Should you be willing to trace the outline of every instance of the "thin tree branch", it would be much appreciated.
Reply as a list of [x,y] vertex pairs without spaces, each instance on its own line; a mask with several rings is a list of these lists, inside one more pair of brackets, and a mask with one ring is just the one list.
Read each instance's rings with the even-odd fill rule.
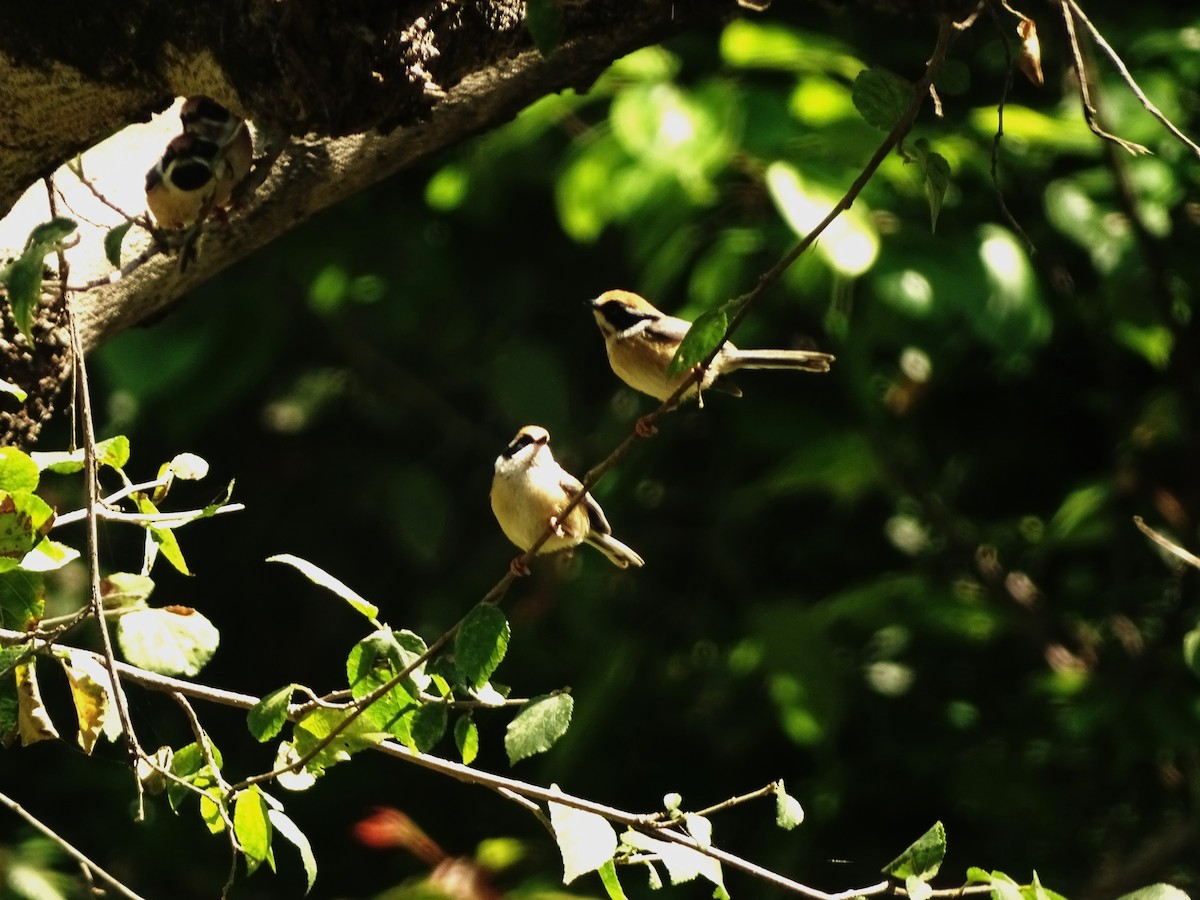
[[[1188,147],[1196,156],[1200,158],[1200,147],[1171,122],[1144,93],[1120,57],[1086,15],[1075,0],[1064,0],[1064,6],[1069,6],[1074,15],[1083,23],[1090,33],[1094,41],[1109,58],[1127,85],[1143,106],[1154,117],[1174,136]],[[1071,38],[1073,50],[1077,50],[1073,27],[1068,16],[1068,28]]]
[[86,873],[93,875],[122,897],[132,900],[144,900],[141,895],[137,894],[79,850],[64,838],[42,822],[5,794],[0,793],[0,803],[16,814],[32,827],[59,846],[70,856],[77,861]]
[[1060,0],[1060,6],[1071,49],[1073,65],[1079,83],[1080,97],[1084,118],[1091,131],[1099,137],[1116,144],[1135,156],[1150,154],[1149,149],[1138,143],[1126,140],[1104,130],[1097,121],[1097,111],[1092,101],[1089,84],[1089,75],[1083,60],[1074,26],[1074,16],[1070,7],[1075,5],[1068,0]]
[[997,105],[997,128],[993,139],[990,160],[990,173],[996,199],[999,208],[1006,221],[1021,238],[1031,253],[1036,253],[1036,248],[1032,241],[1008,208],[1000,185],[999,170],[999,154],[1001,142],[1004,132],[1004,110],[1013,81],[1013,59],[1008,37],[1005,33],[994,7],[988,3],[987,7],[1000,37],[1005,56],[1005,75],[1000,98]]
[[[72,353],[72,365],[76,390],[76,404],[82,432],[85,462],[87,497],[87,537],[91,611],[97,622],[101,637],[105,665],[112,681],[114,700],[125,737],[131,768],[144,756],[133,727],[127,700],[119,676],[107,620],[103,613],[99,568],[98,531],[97,523],[100,506],[95,436],[88,383],[79,332],[71,305],[67,299],[67,313]],[[135,778],[138,801],[137,821],[144,819],[144,791],[140,780]],[[64,285],[67,278],[63,272]]]

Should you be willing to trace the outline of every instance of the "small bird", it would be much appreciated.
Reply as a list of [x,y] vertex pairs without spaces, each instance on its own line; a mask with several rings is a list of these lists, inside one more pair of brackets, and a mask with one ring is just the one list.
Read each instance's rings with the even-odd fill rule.
[[[663,313],[639,295],[625,290],[609,290],[588,302],[605,341],[608,358],[614,373],[632,388],[662,401],[668,399],[690,373],[686,370],[668,379],[667,368],[692,323]],[[822,352],[798,350],[739,350],[727,341],[718,352],[699,383],[700,390],[709,390],[717,379],[740,369],[789,369],[820,373],[829,371],[834,356]],[[720,389],[739,397],[742,393],[736,386],[727,383],[716,385]],[[698,388],[693,384],[686,396],[695,396]]]
[[239,184],[249,172],[253,161],[253,141],[249,129],[244,120],[232,114],[228,109],[206,96],[194,96],[186,100],[181,109],[180,116],[184,132],[214,143],[220,148],[221,154],[228,163],[233,186]]
[[[601,508],[589,492],[561,522],[558,518],[561,511],[582,489],[582,483],[560,466],[549,448],[549,433],[544,427],[528,425],[520,429],[495,462],[495,472],[490,495],[492,509],[505,535],[522,550],[528,550],[550,527],[554,532],[538,553],[548,553],[571,548],[585,542],[599,550],[615,565],[621,568],[644,566],[644,560],[633,550],[612,536],[612,529]],[[523,575],[529,572],[514,559],[511,569],[515,575]]]
[[163,156],[147,174],[145,186],[147,203],[157,223],[164,229],[178,229],[192,224],[203,214],[228,202],[233,186],[231,173],[216,143],[185,133],[177,136],[170,141]]

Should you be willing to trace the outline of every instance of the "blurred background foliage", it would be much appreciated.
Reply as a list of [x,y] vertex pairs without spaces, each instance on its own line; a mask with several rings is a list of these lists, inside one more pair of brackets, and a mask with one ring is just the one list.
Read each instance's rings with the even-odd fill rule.
[[[913,134],[949,160],[953,180],[934,232],[918,166],[894,153],[855,204],[770,292],[736,337],[743,346],[813,346],[839,357],[829,376],[747,373],[740,400],[717,394],[671,418],[597,488],[617,534],[647,558],[645,570],[619,573],[593,552],[540,561],[505,601],[514,628],[510,656],[497,676],[525,696],[570,685],[576,718],[562,744],[512,773],[606,803],[649,811],[671,790],[696,809],[781,777],[808,812],[799,831],[777,831],[767,804],[717,816],[717,844],[828,891],[862,885],[937,818],[949,831],[948,884],[974,864],[1041,881],[1071,897],[1104,898],[1159,879],[1200,887],[1200,682],[1183,661],[1182,637],[1198,623],[1197,573],[1181,570],[1132,526],[1136,514],[1184,544],[1195,544],[1200,503],[1195,288],[1200,272],[1200,166],[1095,58],[1106,127],[1154,151],[1138,159],[1095,139],[1082,121],[1060,20],[1039,8],[1046,87],[1015,78],[1004,111],[998,186],[1029,242],[1001,214],[989,171],[1007,59],[1001,32],[986,15],[956,41],[939,86],[945,117],[924,111]],[[434,638],[488,590],[514,555],[487,508],[492,460],[521,424],[545,424],[561,461],[579,475],[613,448],[651,404],[615,380],[584,300],[622,286],[690,318],[744,291],[840,198],[883,136],[855,113],[849,84],[867,64],[917,78],[934,40],[928,22],[836,13],[778,1],[768,14],[643,50],[616,62],[588,93],[548,96],[506,125],[325,213],[194,293],[158,324],[123,335],[92,358],[104,434],[127,433],[147,473],[184,448],[204,455],[249,510],[183,531],[193,579],[160,570],[157,597],[198,607],[222,629],[223,645],[201,680],[259,694],[292,680],[321,691],[343,684],[345,654],[361,632],[357,615],[265,556],[286,551],[316,562],[380,605],[385,621]],[[553,844],[533,819],[494,795],[366,754],[285,803],[312,839],[322,868],[315,896],[370,897],[422,870],[413,859],[357,846],[352,825],[380,804],[402,808],[455,855],[497,836],[521,838],[528,853],[513,877],[554,884],[559,865]],[[39,746],[6,764],[42,757],[36,797],[69,791],[56,825],[141,890],[207,898],[224,882],[227,850],[194,819],[154,810],[150,828],[127,822],[128,779],[115,748],[101,769],[66,746]],[[1110,5],[1090,11],[1155,102],[1186,132],[1200,134],[1200,18],[1188,7]],[[238,714],[201,709],[231,772],[268,769],[271,750],[252,745]],[[154,717],[146,745],[191,740],[177,708],[135,691],[135,713]],[[301,875],[282,850],[279,878],[259,874],[237,889],[240,897],[300,895]],[[136,565],[137,538],[111,526],[103,533],[107,568]],[[501,717],[481,716],[482,766],[504,771]],[[776,896],[765,886],[727,872],[732,896]],[[630,873],[625,889],[645,897],[643,877]],[[698,884],[670,895],[708,896]],[[601,896],[596,879],[573,889]]]

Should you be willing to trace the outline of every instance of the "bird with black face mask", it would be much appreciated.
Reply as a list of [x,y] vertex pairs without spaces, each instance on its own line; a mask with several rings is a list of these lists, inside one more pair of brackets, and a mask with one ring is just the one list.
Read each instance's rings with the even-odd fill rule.
[[[588,303],[604,338],[609,362],[614,373],[629,386],[661,401],[667,400],[691,373],[685,370],[669,378],[668,367],[692,323],[663,313],[639,295],[625,290],[608,290]],[[740,369],[784,369],[818,373],[828,372],[835,357],[825,352],[802,350],[740,350],[727,341],[718,352],[697,385],[690,386],[685,396],[691,397],[714,386],[715,381]],[[739,397],[742,392],[733,384],[717,382],[716,387]]]
[[[600,506],[589,493],[563,518],[559,518],[564,508],[583,488],[582,483],[556,462],[549,447],[549,432],[540,426],[529,425],[520,429],[495,462],[494,475],[490,496],[493,512],[506,536],[523,551],[528,550],[549,528],[553,533],[537,552],[546,553],[569,549],[586,542],[600,551],[615,565],[621,568],[644,566],[644,560],[633,550],[612,536],[612,529]],[[523,575],[529,572],[513,560],[513,574]]]

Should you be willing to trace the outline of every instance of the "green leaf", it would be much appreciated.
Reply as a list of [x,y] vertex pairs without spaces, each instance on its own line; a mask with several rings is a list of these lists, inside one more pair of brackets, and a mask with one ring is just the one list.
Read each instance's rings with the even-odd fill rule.
[[23,747],[46,740],[56,740],[59,736],[41,697],[37,676],[36,657],[32,657],[27,662],[16,665],[13,672],[16,684],[18,707],[18,731]]
[[[146,565],[147,570],[152,566],[155,556],[160,552],[176,570],[185,575],[191,574],[184,559],[181,549],[172,527],[147,525],[147,529],[153,543],[148,547]],[[139,512],[145,515],[158,515],[160,511],[150,499],[143,495],[135,495],[135,502]]]
[[447,707],[442,703],[424,703],[414,711],[410,726],[410,748],[422,753],[426,753],[433,748],[445,733],[448,722]]
[[668,368],[667,377],[670,379],[700,363],[722,343],[728,326],[728,317],[724,306],[704,313],[697,317],[688,330],[671,360]]
[[104,238],[104,250],[106,258],[113,267],[119,269],[121,265],[121,251],[123,242],[133,222],[127,221],[114,227],[107,232]]
[[317,874],[317,864],[310,843],[305,835],[293,821],[280,810],[275,808],[269,808],[267,813],[269,821],[277,833],[295,846],[299,851],[306,875],[307,884],[306,894],[310,891],[315,882]]
[[272,827],[268,817],[268,810],[260,788],[255,784],[236,796],[234,803],[233,818],[234,833],[245,857],[248,872],[253,873],[263,862],[267,862],[274,872],[275,867],[271,845],[272,837]]
[[800,802],[786,793],[783,780],[778,780],[776,787],[776,821],[778,826],[786,830],[792,830],[804,821],[804,812]]
[[1164,883],[1156,883],[1123,895],[1119,900],[1188,900],[1189,895],[1180,889],[1172,885]]
[[[176,776],[200,789],[207,790],[217,784],[216,775],[209,766],[199,745],[193,742],[175,751],[171,760],[170,771]],[[174,780],[167,780],[168,799],[173,810],[178,810],[186,799],[197,796],[196,794]],[[223,766],[223,757],[219,750],[209,737],[205,735],[209,750],[218,769]]]
[[464,620],[455,637],[455,661],[471,687],[479,687],[486,683],[505,656],[510,636],[510,626],[502,611],[492,603],[481,603],[472,609]]
[[109,575],[101,581],[100,590],[103,608],[109,610],[144,608],[154,589],[154,580],[146,575],[118,572]]
[[16,631],[25,631],[44,616],[44,585],[41,575],[18,571],[0,573],[0,627],[8,628]]
[[535,698],[508,724],[505,736],[505,747],[510,765],[528,757],[548,750],[568,729],[573,709],[573,700],[570,694],[560,693]]
[[20,570],[27,572],[43,572],[54,571],[79,558],[80,552],[69,546],[45,537],[31,549],[21,561]]
[[283,563],[297,569],[311,581],[331,591],[343,599],[356,611],[377,625],[378,607],[363,598],[342,582],[315,565],[291,554],[279,554],[269,558],[265,561]]
[[525,7],[524,24],[535,45],[543,57],[548,57],[560,45],[564,31],[564,11],[557,0],[527,0]]
[[899,121],[911,98],[913,89],[912,84],[894,73],[880,67],[871,67],[860,72],[852,85],[852,99],[856,108],[868,124],[885,131],[890,131]]
[[125,659],[132,664],[160,674],[194,677],[211,658],[219,643],[219,632],[204,615],[193,609],[184,606],[134,610],[124,614],[117,620],[117,639]]
[[18,568],[26,554],[36,546],[53,525],[54,511],[40,498],[25,490],[10,492],[0,490],[0,572]]
[[71,234],[76,230],[77,223],[69,218],[61,217],[56,217],[37,226],[32,231],[27,241],[27,249],[38,245],[45,247],[47,251],[60,249],[62,240]]
[[388,738],[389,734],[376,730],[366,715],[358,716],[329,742],[321,746],[333,732],[350,715],[348,711],[318,708],[294,725],[292,746],[297,759],[322,746],[320,750],[304,765],[303,770],[314,776],[320,776],[331,766],[349,759],[353,754],[377,744]]
[[455,742],[461,758],[464,765],[470,765],[478,755],[479,741],[478,729],[472,718],[468,715],[463,715],[455,722],[454,733]]
[[279,734],[287,720],[288,709],[295,684],[289,684],[266,695],[247,712],[247,727],[254,738],[263,743]]
[[940,154],[929,149],[928,141],[923,138],[915,142],[914,149],[923,174],[924,189],[929,203],[931,215],[931,232],[936,232],[936,226],[950,179],[950,167],[948,161]]
[[936,875],[946,851],[946,836],[943,824],[939,821],[894,860],[880,870],[885,874],[901,879],[912,877],[925,881]]
[[1200,676],[1200,626],[1198,626],[1185,635],[1183,639],[1183,652],[1185,662],[1195,675]]
[[176,455],[170,462],[163,464],[160,468],[159,477],[169,474],[182,480],[200,480],[208,474],[209,465],[203,458],[195,454],[184,452]]
[[[74,451],[57,451],[47,452],[35,451],[30,455],[41,471],[49,470],[57,474],[72,474],[83,470],[86,452],[81,448]],[[122,434],[96,443],[96,457],[99,465],[104,465],[119,471],[128,463],[130,452],[129,439]]]
[[0,447],[0,489],[8,491],[35,491],[39,482],[39,470],[32,458],[20,450],[14,447]]
[[28,396],[27,392],[15,384],[0,378],[0,393],[9,394],[16,398],[19,403],[24,403]]
[[597,870],[603,884],[610,900],[629,900],[624,893],[619,881],[614,860],[611,859]]
[[35,227],[28,238],[25,249],[20,258],[5,270],[4,279],[14,320],[19,329],[29,342],[33,343],[32,326],[41,291],[45,255],[61,248],[61,241],[75,230],[77,224],[69,219],[59,217]]
[[[581,875],[598,869],[613,860],[618,844],[616,832],[608,821],[597,814],[550,801],[548,805],[554,835],[563,859],[564,869],[563,884],[569,884]],[[556,785],[552,784],[550,788],[552,793],[561,793]]]

